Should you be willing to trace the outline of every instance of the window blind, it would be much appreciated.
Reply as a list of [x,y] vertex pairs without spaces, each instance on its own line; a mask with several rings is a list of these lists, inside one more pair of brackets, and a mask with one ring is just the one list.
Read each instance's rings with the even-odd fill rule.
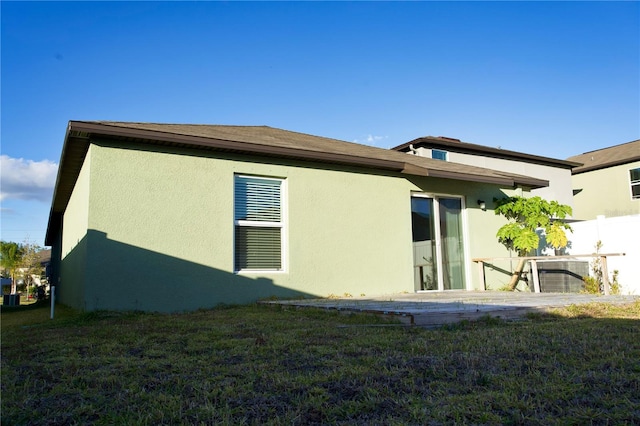
[[254,177],[236,176],[234,189],[235,249],[235,270],[282,270],[282,214],[281,210],[282,196],[282,180]]
[[640,168],[636,168],[638,169],[634,169],[630,170],[630,179],[631,185],[632,199],[639,199],[640,197]]
[[269,227],[252,227],[236,226],[235,233],[236,250],[235,255],[236,270],[250,269],[261,270],[281,270],[281,229]]
[[264,179],[249,177],[243,177],[237,176],[235,186],[235,220],[255,221],[266,222],[280,222],[281,218],[281,196],[280,192],[281,180]]

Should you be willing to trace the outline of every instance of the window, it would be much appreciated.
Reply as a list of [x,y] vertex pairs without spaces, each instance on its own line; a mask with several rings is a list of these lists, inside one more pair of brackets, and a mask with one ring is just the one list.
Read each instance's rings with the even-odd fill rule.
[[262,271],[283,271],[283,192],[284,180],[280,179],[236,175],[234,185],[234,224],[235,230],[234,267],[235,271],[257,270]]
[[637,169],[632,169],[629,171],[630,175],[630,179],[631,191],[632,199],[640,199],[640,168],[635,168]]
[[448,161],[448,152],[443,150],[433,149],[431,151],[431,155],[433,159],[443,160],[444,161]]

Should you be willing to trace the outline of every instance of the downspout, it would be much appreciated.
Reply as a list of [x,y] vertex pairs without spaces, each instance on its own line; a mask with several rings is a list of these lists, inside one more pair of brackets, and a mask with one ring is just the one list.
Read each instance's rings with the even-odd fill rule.
[[50,314],[50,319],[54,320],[55,302],[55,292],[56,286],[51,286],[50,289],[50,297],[51,301]]
[[413,155],[419,155],[417,149],[414,148],[413,144],[410,144],[409,147],[410,150]]

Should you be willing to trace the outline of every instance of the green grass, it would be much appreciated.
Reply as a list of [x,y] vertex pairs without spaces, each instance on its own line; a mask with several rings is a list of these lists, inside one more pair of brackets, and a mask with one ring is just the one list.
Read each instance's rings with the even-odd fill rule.
[[640,423],[640,302],[624,306],[596,304],[555,311],[552,315],[536,315],[519,322],[504,322],[493,319],[459,324],[438,329],[407,327],[366,327],[384,322],[379,317],[319,310],[257,306],[230,307],[175,315],[112,312],[82,313],[58,307],[55,320],[49,320],[49,306],[2,310],[2,424],[60,425],[65,424],[345,424],[490,424],[564,425]]

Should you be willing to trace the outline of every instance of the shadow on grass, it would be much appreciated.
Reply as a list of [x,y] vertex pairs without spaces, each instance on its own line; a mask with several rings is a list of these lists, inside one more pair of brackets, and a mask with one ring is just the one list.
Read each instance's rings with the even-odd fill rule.
[[46,306],[50,306],[50,299],[40,300],[33,303],[28,304],[24,304],[16,306],[2,305],[0,307],[0,311],[4,314],[9,314],[13,313],[26,311],[31,310],[40,309]]
[[[434,329],[415,327],[340,327],[373,323],[379,319],[363,314],[280,306],[245,305],[171,314],[101,311],[86,313],[60,308],[60,318],[49,322],[47,306],[2,313],[2,402],[3,424],[246,424],[626,424],[637,424],[640,419],[640,387],[637,368],[640,307],[639,303],[625,306],[581,306],[531,316],[522,321],[505,321],[489,317]],[[15,325],[5,334],[5,320],[10,318]]]

